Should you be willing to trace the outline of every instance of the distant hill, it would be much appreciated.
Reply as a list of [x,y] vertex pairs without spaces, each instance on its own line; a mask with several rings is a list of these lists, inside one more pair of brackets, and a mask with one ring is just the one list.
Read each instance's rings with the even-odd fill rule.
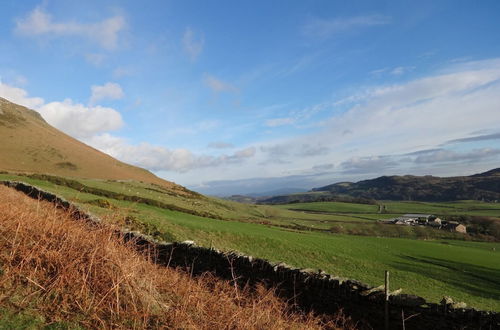
[[384,176],[369,180],[365,180],[354,183],[350,182],[345,182],[333,184],[318,188],[313,189],[314,192],[327,192],[333,195],[340,196],[348,196],[359,198],[382,200],[444,201],[465,200],[483,200],[491,201],[500,200],[500,167],[483,173],[469,176],[448,177],[420,176]]
[[38,112],[29,109],[0,98],[0,171],[6,171],[20,173],[41,173],[68,177],[121,180],[132,180],[158,184],[168,189],[174,190],[180,193],[187,192],[185,188],[157,177],[147,170],[121,162],[71,137],[51,126],[44,120]]
[[345,202],[349,203],[370,204],[377,204],[377,202],[373,199],[353,197],[346,195],[338,195],[331,193],[327,191],[315,191],[313,192],[309,192],[299,193],[284,195],[278,195],[269,197],[261,198],[255,201],[258,204],[266,204],[273,205],[288,204],[297,203],[320,202]]
[[275,196],[291,196],[296,194],[305,193],[308,191],[302,188],[282,188],[275,190],[257,193],[239,194],[223,197],[223,199],[248,204],[254,204],[262,202],[260,201],[265,201],[274,197]]

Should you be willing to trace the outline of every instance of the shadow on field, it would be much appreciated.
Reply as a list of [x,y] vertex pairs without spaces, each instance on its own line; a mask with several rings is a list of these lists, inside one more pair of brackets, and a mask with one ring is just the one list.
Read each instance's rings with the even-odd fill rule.
[[407,256],[402,257],[409,262],[400,262],[392,265],[398,269],[415,273],[422,274],[422,270],[425,269],[425,275],[432,279],[441,281],[458,288],[472,295],[480,296],[486,298],[498,299],[500,295],[500,270],[471,264],[435,258],[423,258]]

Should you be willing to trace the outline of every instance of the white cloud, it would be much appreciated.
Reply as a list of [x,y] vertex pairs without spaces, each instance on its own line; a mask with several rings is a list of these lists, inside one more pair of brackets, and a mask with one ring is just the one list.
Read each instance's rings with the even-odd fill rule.
[[44,100],[38,97],[29,97],[27,92],[23,89],[7,85],[0,82],[0,96],[14,103],[22,105],[29,108],[36,108],[43,104]]
[[126,23],[124,16],[114,16],[95,23],[80,23],[72,21],[64,22],[57,22],[53,20],[52,16],[40,7],[37,7],[25,17],[17,20],[15,31],[21,35],[30,36],[43,36],[54,37],[71,36],[82,37],[97,43],[102,47],[109,50],[117,48],[119,41],[119,34],[125,29]]
[[35,109],[41,114],[47,122],[59,129],[72,136],[79,138],[83,138],[105,132],[116,130],[122,127],[124,123],[119,112],[111,108],[99,106],[94,106],[88,107],[81,104],[75,103],[71,99],[67,99],[62,102],[51,102]]
[[0,83],[0,96],[10,101],[38,111],[48,123],[68,134],[78,138],[88,137],[93,135],[118,129],[122,127],[124,123],[119,112],[111,108],[98,106],[94,106],[88,107],[82,104],[74,103],[71,99],[67,99],[62,102],[51,102],[46,104],[44,99],[36,97],[29,97],[27,92],[23,89]]
[[196,60],[203,50],[204,44],[204,39],[203,35],[197,34],[189,27],[187,27],[183,35],[182,42],[184,50],[189,56],[192,61]]
[[[266,170],[269,176],[279,176],[282,172],[283,166],[275,159],[291,162],[295,168],[294,173],[321,163],[332,163],[337,165],[337,177],[348,175],[358,175],[371,171],[372,175],[387,174],[405,170],[414,171],[415,162],[400,162],[401,157],[389,158],[393,155],[400,155],[423,149],[437,148],[448,141],[462,139],[477,131],[496,132],[500,121],[500,59],[463,64],[450,68],[433,75],[403,83],[369,88],[359,88],[359,93],[338,101],[329,101],[310,108],[321,109],[322,113],[332,113],[331,117],[316,123],[322,129],[306,135],[284,137],[274,141],[265,141],[260,144],[262,153],[259,162],[266,165]],[[454,168],[476,157],[477,167],[492,159],[486,157],[487,152],[473,153],[469,150],[466,155],[457,156],[448,152],[444,156],[455,157]],[[433,162],[426,169],[431,175],[437,162]],[[482,141],[491,144],[490,149],[495,146],[495,140]],[[303,155],[306,150],[317,151],[307,156]],[[239,174],[244,175],[250,171],[245,167]]]
[[237,151],[231,155],[211,156],[201,155],[197,155],[186,149],[171,149],[160,146],[152,145],[148,143],[131,144],[127,140],[107,134],[93,136],[84,141],[102,151],[120,160],[146,168],[155,171],[173,171],[183,173],[195,169],[211,167],[216,167],[222,165],[240,163],[246,159],[252,158],[256,152],[255,148],[251,147]]
[[[462,137],[470,132],[482,129],[494,129],[500,118],[498,107],[500,103],[500,61],[494,66],[477,66],[473,69],[451,73],[442,74],[416,80],[401,84],[375,88],[365,92],[363,98],[356,101],[346,113],[332,117],[327,123],[328,131],[319,135],[324,139],[327,135],[338,145],[354,145],[365,153],[374,154],[411,151],[421,146],[435,146],[450,140]],[[354,133],[346,136],[337,133],[349,129]]]
[[92,94],[90,98],[90,104],[94,104],[99,101],[104,100],[113,100],[120,99],[124,97],[124,92],[119,84],[109,82],[101,86],[97,85],[93,85],[91,88]]
[[367,15],[365,16],[360,16],[341,18],[324,19],[318,18],[311,18],[302,28],[302,33],[307,36],[312,37],[325,39],[339,34],[367,27],[385,25],[390,23],[390,17],[379,15]]
[[[198,155],[186,149],[171,149],[146,143],[131,144],[125,139],[110,134],[109,132],[119,129],[125,124],[119,112],[109,107],[95,106],[86,106],[67,99],[62,102],[51,102],[46,104],[42,98],[30,98],[25,90],[0,83],[0,96],[16,103],[24,105],[38,111],[49,124],[72,136],[80,139],[86,143],[106,153],[123,161],[156,171],[172,171],[182,173],[195,169],[215,167],[223,165],[238,164],[255,156],[257,151],[255,147],[249,147],[238,150],[231,154],[224,154],[216,156],[210,155]],[[203,121],[194,126],[202,130],[210,130],[218,125],[218,121]],[[229,143],[225,145],[218,144],[217,146],[230,147]]]
[[203,80],[206,86],[210,88],[212,91],[217,93],[222,92],[237,92],[238,90],[236,87],[215,77],[211,75],[206,74]]

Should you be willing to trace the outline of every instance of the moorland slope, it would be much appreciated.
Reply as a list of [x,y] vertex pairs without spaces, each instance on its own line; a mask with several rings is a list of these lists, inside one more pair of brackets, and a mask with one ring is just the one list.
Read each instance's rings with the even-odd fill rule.
[[49,174],[68,177],[119,180],[132,180],[158,184],[165,188],[174,190],[178,193],[189,193],[185,188],[157,177],[147,170],[121,162],[69,136],[48,124],[38,112],[29,109],[0,98],[0,170],[12,172]]

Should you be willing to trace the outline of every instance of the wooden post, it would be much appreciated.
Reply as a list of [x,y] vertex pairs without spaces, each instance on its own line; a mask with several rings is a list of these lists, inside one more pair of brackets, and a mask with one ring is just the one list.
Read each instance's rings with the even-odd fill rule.
[[385,305],[385,330],[388,330],[389,328],[389,297],[390,293],[389,284],[389,271],[385,271],[385,297],[384,301]]

